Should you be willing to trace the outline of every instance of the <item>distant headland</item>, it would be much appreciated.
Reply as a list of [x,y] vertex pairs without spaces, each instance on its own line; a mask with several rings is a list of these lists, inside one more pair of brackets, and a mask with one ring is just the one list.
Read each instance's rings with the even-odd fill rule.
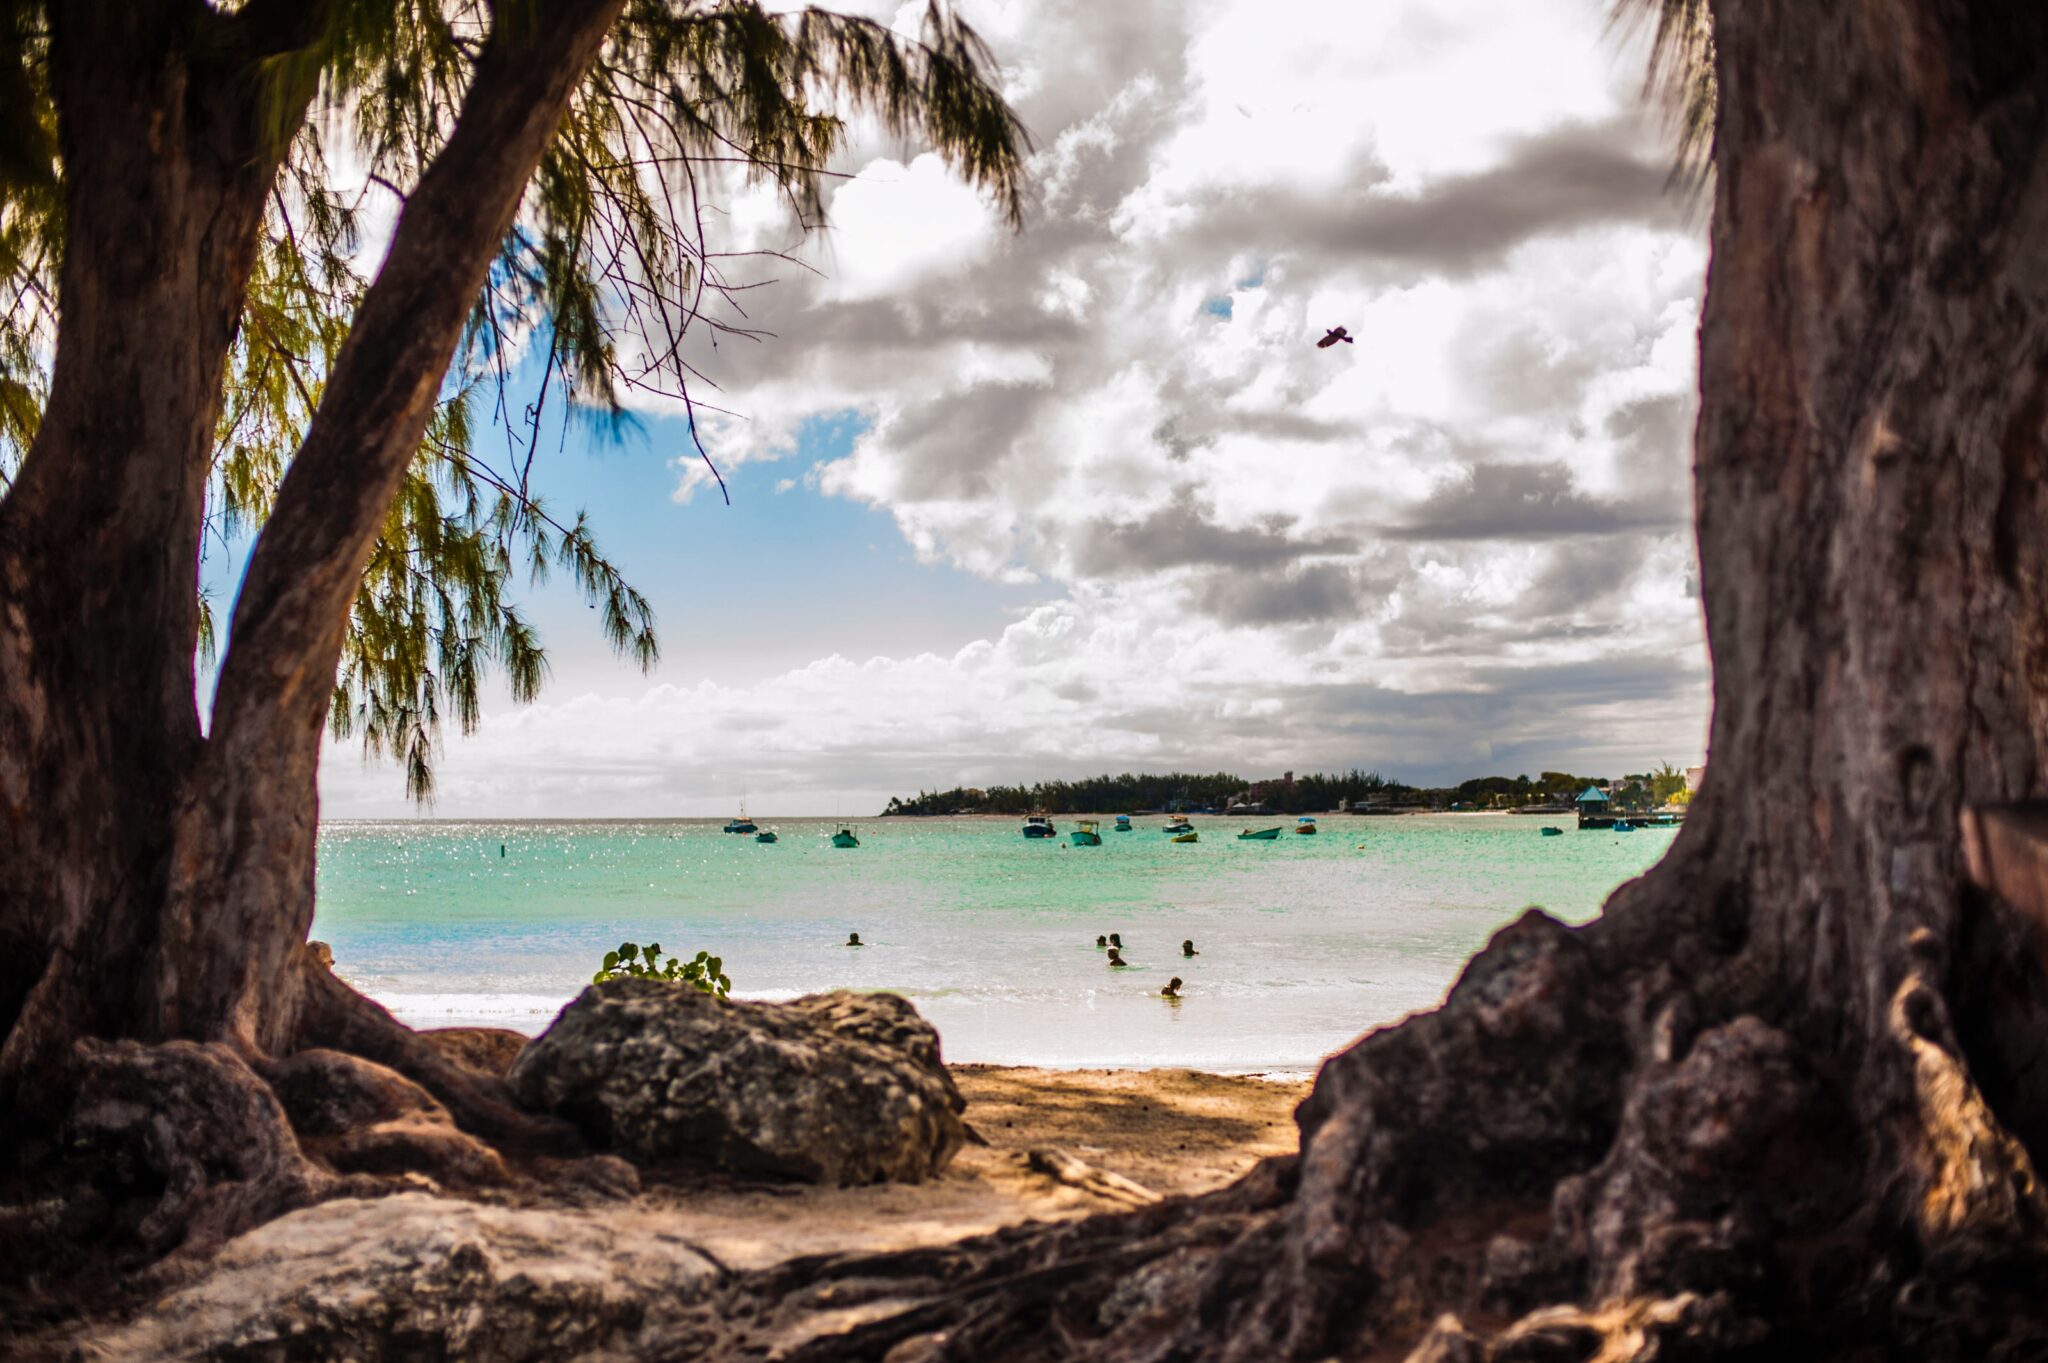
[[1648,810],[1688,804],[1702,768],[1679,768],[1666,761],[1653,770],[1614,779],[1547,770],[1536,776],[1481,776],[1447,787],[1418,787],[1369,771],[1297,775],[1254,781],[1227,772],[1102,775],[1078,780],[920,792],[912,798],[891,797],[882,816],[1022,815],[1034,812],[1074,815],[1151,812],[1316,814],[1334,812],[1385,814],[1494,810],[1531,813],[1566,812],[1588,787],[1597,788],[1616,810]]

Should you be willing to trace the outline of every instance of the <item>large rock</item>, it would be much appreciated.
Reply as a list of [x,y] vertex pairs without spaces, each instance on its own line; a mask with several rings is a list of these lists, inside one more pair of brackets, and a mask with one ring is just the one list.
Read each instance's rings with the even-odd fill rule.
[[658,981],[624,979],[591,986],[569,1005],[545,1034],[526,1047],[507,1078],[521,1102],[574,1120],[595,1140],[641,1162],[692,1156],[728,1169],[844,1185],[926,1179],[942,1170],[962,1146],[964,1102],[940,1058],[938,1035],[908,1002],[894,995],[835,992],[779,1003],[722,1002],[688,987]]
[[35,1352],[66,1359],[180,1359],[240,1363],[454,1359],[491,1363],[649,1357],[657,1340],[701,1339],[703,1302],[723,1276],[712,1262],[651,1217],[487,1206],[418,1194],[333,1201],[281,1217],[229,1243],[197,1281],[156,1303],[132,1321],[83,1334]]

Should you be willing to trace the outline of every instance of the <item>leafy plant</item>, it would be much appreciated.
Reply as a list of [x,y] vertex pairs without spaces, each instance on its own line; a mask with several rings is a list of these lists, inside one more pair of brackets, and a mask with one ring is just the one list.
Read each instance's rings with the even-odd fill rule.
[[619,978],[639,978],[658,979],[687,985],[718,998],[729,996],[731,981],[723,971],[722,959],[702,950],[686,962],[672,956],[663,962],[659,943],[641,945],[627,941],[605,954],[601,968],[593,977],[593,984]]

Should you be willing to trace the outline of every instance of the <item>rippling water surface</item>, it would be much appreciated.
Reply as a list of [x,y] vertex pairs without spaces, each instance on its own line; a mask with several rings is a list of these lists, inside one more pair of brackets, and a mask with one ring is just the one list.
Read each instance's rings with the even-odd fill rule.
[[[1170,844],[1154,817],[1094,848],[1070,848],[1065,818],[1057,842],[1024,840],[1014,821],[980,818],[861,821],[859,849],[831,847],[832,820],[761,821],[782,839],[772,846],[720,832],[720,821],[569,822],[332,822],[322,828],[315,936],[333,944],[340,972],[416,1026],[488,1024],[539,1032],[619,940],[658,941],[669,955],[707,948],[724,958],[738,996],[777,999],[834,987],[900,991],[940,1028],[948,1059],[1057,1066],[1184,1066],[1220,1070],[1304,1070],[1363,1031],[1438,1000],[1464,960],[1519,909],[1537,903],[1570,922],[1592,917],[1607,893],[1660,858],[1675,834],[1666,830],[1539,837],[1541,819],[1503,816],[1326,817],[1319,836],[1239,843],[1240,821],[1198,817],[1199,844]],[[1093,939],[1119,931],[1132,969],[1110,970]],[[1179,1004],[1155,996],[1171,975],[1187,981]],[[1193,938],[1201,955],[1182,959],[1181,939]],[[842,946],[850,930],[870,945]]]

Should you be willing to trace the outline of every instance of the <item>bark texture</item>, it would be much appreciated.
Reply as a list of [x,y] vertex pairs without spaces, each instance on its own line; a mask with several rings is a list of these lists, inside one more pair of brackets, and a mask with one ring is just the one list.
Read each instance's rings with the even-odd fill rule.
[[197,555],[223,375],[285,143],[313,95],[330,16],[325,0],[252,0],[229,11],[184,0],[78,0],[51,6],[50,70],[65,179],[65,237],[52,387],[41,427],[0,510],[0,1144],[0,1224],[26,1233],[0,1259],[30,1275],[100,1235],[149,1255],[206,1253],[234,1232],[303,1203],[420,1174],[447,1186],[493,1186],[512,1176],[498,1151],[544,1159],[581,1148],[570,1126],[517,1109],[501,1079],[462,1062],[341,984],[305,946],[313,905],[316,760],[349,605],[377,530],[423,432],[470,307],[536,164],[625,0],[578,0],[499,7],[447,145],[413,190],[255,551],[241,591],[206,736],[194,703]]
[[[0,510],[0,919],[0,1016],[10,1023],[0,1050],[0,1108],[19,1105],[24,1078],[62,1058],[77,1035],[127,1036],[135,1002],[129,990],[158,936],[156,915],[140,907],[163,901],[171,849],[163,796],[184,786],[202,749],[193,689],[201,512],[222,377],[280,150],[256,135],[255,90],[231,73],[299,36],[263,5],[235,22],[181,4],[108,2],[53,6],[50,69],[66,175],[66,241],[52,387],[36,440]],[[312,88],[284,92],[303,108]]]

